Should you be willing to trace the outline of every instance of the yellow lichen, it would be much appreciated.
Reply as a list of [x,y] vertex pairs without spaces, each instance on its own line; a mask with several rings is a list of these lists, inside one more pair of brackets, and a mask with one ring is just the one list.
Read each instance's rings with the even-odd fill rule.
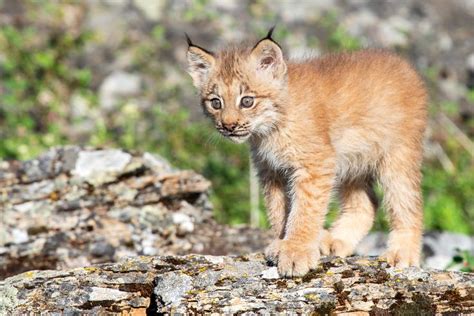
[[208,271],[208,267],[204,266],[202,267],[201,267],[198,269],[199,273],[202,273],[206,271],[207,269]]
[[313,293],[308,293],[304,295],[304,296],[306,300],[316,302],[314,301],[319,301],[319,296],[317,294]]
[[273,292],[269,294],[268,293],[268,298],[271,300],[279,300],[283,297],[280,294]]
[[35,271],[29,271],[24,273],[25,277],[29,278],[33,278],[35,274]]

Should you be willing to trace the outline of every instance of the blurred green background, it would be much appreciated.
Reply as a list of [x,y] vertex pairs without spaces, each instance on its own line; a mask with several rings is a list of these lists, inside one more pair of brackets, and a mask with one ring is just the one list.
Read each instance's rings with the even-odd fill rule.
[[[221,138],[200,112],[198,96],[185,72],[184,58],[186,47],[183,32],[188,32],[196,43],[211,48],[251,33],[255,38],[264,34],[277,21],[275,39],[296,51],[308,49],[320,53],[356,49],[366,46],[378,46],[377,39],[356,35],[342,22],[347,11],[323,8],[310,17],[290,18],[285,8],[275,9],[269,1],[243,1],[226,8],[206,1],[23,1],[0,1],[0,159],[30,159],[52,146],[74,143],[94,146],[119,147],[135,151],[148,151],[161,154],[177,167],[195,169],[213,182],[212,199],[218,221],[234,224],[249,222],[249,156],[247,145],[236,145]],[[474,234],[474,168],[471,150],[474,125],[472,116],[466,116],[462,106],[472,107],[474,103],[474,90],[465,87],[457,98],[450,98],[439,82],[452,78],[442,61],[437,62],[436,52],[430,52],[430,62],[423,62],[424,46],[402,28],[399,36],[406,36],[408,42],[380,43],[413,60],[428,84],[431,96],[430,109],[431,117],[424,168],[425,225],[427,230],[441,230]],[[388,227],[383,212],[378,212],[375,230],[384,230]],[[260,203],[260,226],[266,226],[263,203]],[[464,85],[461,80],[454,80],[460,86]],[[329,221],[336,215],[333,209]],[[426,46],[432,40],[428,36]]]

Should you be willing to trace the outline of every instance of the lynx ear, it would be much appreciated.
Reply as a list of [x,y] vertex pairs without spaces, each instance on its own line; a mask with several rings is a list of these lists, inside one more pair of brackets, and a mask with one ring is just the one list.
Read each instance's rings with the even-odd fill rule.
[[269,32],[266,37],[259,41],[254,47],[250,55],[258,71],[270,72],[274,78],[282,78],[286,75],[287,67],[283,55],[282,51],[280,47],[271,37],[273,31],[273,27]]
[[195,45],[191,41],[186,33],[186,37],[189,45],[187,53],[188,68],[188,72],[192,78],[194,86],[200,89],[207,80],[209,75],[215,64],[215,58],[213,53]]

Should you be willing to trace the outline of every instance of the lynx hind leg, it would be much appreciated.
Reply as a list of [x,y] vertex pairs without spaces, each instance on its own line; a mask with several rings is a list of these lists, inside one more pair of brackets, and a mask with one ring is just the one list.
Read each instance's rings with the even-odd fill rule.
[[384,204],[389,213],[391,231],[389,235],[388,248],[384,256],[390,265],[401,268],[411,266],[419,266],[420,261],[423,219],[420,164],[421,158],[421,153],[400,155],[402,151],[399,151],[399,156],[394,156],[384,160],[380,170],[380,180],[384,193]]
[[376,202],[375,195],[370,185],[363,183],[347,183],[342,186],[341,191],[341,202],[342,204],[341,213],[329,232],[324,232],[322,236],[320,246],[322,254],[327,255],[333,255],[343,257],[349,256],[353,253],[355,248],[360,241],[369,231],[373,224],[376,208]]

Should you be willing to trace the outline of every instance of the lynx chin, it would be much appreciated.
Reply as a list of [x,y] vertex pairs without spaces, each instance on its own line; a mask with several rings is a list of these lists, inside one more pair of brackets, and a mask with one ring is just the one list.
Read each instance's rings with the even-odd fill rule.
[[[257,42],[231,45],[215,53],[193,44],[188,36],[188,71],[199,91],[204,112],[212,119],[219,133],[237,143],[248,141],[264,192],[268,214],[275,240],[265,250],[266,258],[277,265],[281,277],[301,276],[317,266],[321,255],[350,256],[359,242],[369,231],[373,224],[376,205],[373,187],[377,181],[385,193],[383,202],[388,213],[391,226],[387,249],[384,256],[389,263],[397,267],[418,266],[420,259],[423,215],[421,188],[422,141],[426,125],[426,112],[427,95],[422,81],[410,64],[394,54],[381,50],[368,50],[335,54],[295,61],[286,59],[279,44],[272,39],[272,28],[266,37]],[[340,197],[341,215],[327,232],[323,225],[332,195]]]

